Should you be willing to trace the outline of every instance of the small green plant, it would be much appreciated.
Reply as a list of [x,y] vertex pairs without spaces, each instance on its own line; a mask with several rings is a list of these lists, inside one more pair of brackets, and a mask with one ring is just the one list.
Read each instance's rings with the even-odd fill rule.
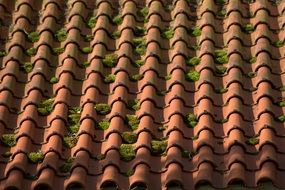
[[221,49],[222,50],[215,50],[214,54],[215,58],[215,62],[219,64],[224,64],[228,62],[228,56],[226,51]]
[[194,70],[189,71],[187,74],[186,72],[185,79],[188,81],[193,82],[198,81],[200,77],[200,73]]
[[285,105],[285,101],[281,101],[277,103],[279,105],[277,106],[284,107]]
[[110,113],[111,111],[111,107],[107,104],[103,103],[100,103],[96,104],[94,108],[95,108],[96,112],[101,115],[105,115]]
[[162,38],[169,39],[173,38],[175,31],[173,30],[174,29],[168,28],[164,30],[161,35]]
[[243,30],[244,32],[249,33],[253,32],[255,29],[253,25],[251,24],[246,24],[245,26],[244,24]]
[[280,122],[285,122],[285,115],[282,115],[277,118]]
[[125,176],[129,177],[133,175],[134,175],[135,171],[134,169],[129,169],[125,174]]
[[108,74],[110,75],[105,76],[104,81],[106,83],[113,83],[115,81],[116,77],[116,75],[112,74]]
[[103,120],[99,122],[98,123],[97,125],[99,129],[103,130],[107,130],[109,128],[110,124],[110,122],[106,119],[104,120]]
[[68,123],[68,129],[71,134],[75,134],[79,131],[80,123],[81,113],[82,109],[79,107],[71,107],[73,108],[69,109],[68,118],[67,117]]
[[192,113],[190,113],[186,115],[185,120],[186,123],[188,127],[193,128],[197,125],[198,121],[198,119],[196,115]]
[[65,136],[63,140],[64,141],[64,145],[69,148],[73,148],[77,143],[78,139],[78,137],[74,135],[69,135],[71,136]]
[[133,132],[125,132],[121,133],[122,138],[124,142],[128,144],[132,144],[136,142],[137,140],[137,134]]
[[163,78],[166,80],[170,80],[172,77],[172,75],[170,74],[168,75],[167,75]]
[[194,66],[199,64],[201,61],[201,59],[200,58],[195,56],[196,57],[193,57],[189,59],[186,60],[186,65],[190,66]]
[[279,90],[281,91],[285,91],[285,86],[282,86],[282,88],[281,86]]
[[221,94],[225,93],[229,90],[226,88],[218,88],[220,89],[215,89],[215,92]]
[[60,80],[56,77],[52,77],[50,80],[50,83],[53,84],[60,82],[58,81]]
[[84,38],[85,41],[88,42],[92,41],[94,38],[94,36],[92,35],[85,35]]
[[250,138],[245,142],[250,145],[255,145],[259,143],[259,139],[256,137],[251,137],[253,138]]
[[134,100],[129,100],[127,104],[128,108],[133,110],[136,111],[140,109],[140,100],[138,99],[132,99]]
[[132,62],[134,66],[138,68],[145,64],[145,61],[143,60],[137,60],[133,62]]
[[39,103],[38,107],[37,111],[38,109],[39,114],[44,116],[48,115],[52,112],[53,108],[54,98],[51,98],[44,100]]
[[67,36],[67,30],[64,28],[62,28],[55,33],[55,38],[60,42],[62,42],[66,40]]
[[29,160],[33,163],[38,163],[42,162],[44,158],[44,154],[40,151],[36,152],[30,152],[28,155]]
[[219,65],[215,67],[215,71],[216,73],[221,75],[226,73],[227,69],[227,67],[220,65]]
[[226,10],[227,9],[222,8],[224,9],[222,9],[217,12],[217,16],[221,17],[225,17],[227,13]]
[[136,26],[134,30],[135,35],[140,36],[144,35],[146,33],[146,29],[142,27],[138,26]]
[[112,20],[113,23],[117,25],[118,25],[122,24],[123,20],[122,16],[123,15],[119,14],[115,16]]
[[102,160],[105,159],[105,155],[104,154],[100,154],[96,156],[97,161],[98,160]]
[[90,47],[83,47],[81,50],[83,53],[88,54],[92,52],[92,48]]
[[84,65],[82,66],[86,68],[90,66],[90,62],[86,61],[85,62],[84,61],[82,65]]
[[151,152],[156,155],[159,155],[165,152],[167,147],[167,141],[153,140],[151,142]]
[[192,28],[191,31],[191,35],[195,37],[201,36],[202,32],[202,30],[197,26],[196,26]]
[[74,159],[75,158],[71,157],[67,159],[59,168],[60,171],[64,173],[66,173],[70,171],[72,166],[72,164],[74,160]]
[[277,41],[276,41],[272,44],[276,47],[279,48],[283,46],[284,45],[284,41],[279,40]]
[[5,158],[10,158],[8,157],[12,156],[12,153],[9,151],[7,151],[1,154],[1,156]]
[[257,57],[253,56],[255,57],[251,57],[248,62],[251,64],[255,63],[257,61]]
[[184,151],[181,151],[181,156],[184,158],[190,158],[190,152],[186,150],[182,150]]
[[90,17],[87,22],[87,26],[90,28],[94,28],[96,25],[97,21],[96,17],[92,16],[94,17]]
[[7,52],[4,50],[0,50],[0,57],[3,57],[7,55]]
[[26,54],[29,56],[33,56],[36,55],[37,51],[37,49],[33,47],[31,48],[30,48],[26,50]]
[[255,72],[250,72],[246,75],[250,78],[253,78],[257,76],[257,73]]
[[148,15],[149,11],[148,7],[145,7],[141,9],[137,12],[138,16],[142,17],[146,17]]
[[168,126],[166,125],[160,125],[157,130],[159,131],[163,131],[167,129]]
[[224,119],[220,119],[216,120],[216,122],[222,124],[228,122],[228,119],[226,118],[222,118]]
[[40,37],[39,33],[36,31],[34,32],[32,32],[28,34],[28,37],[29,41],[34,43],[35,42],[39,41]]
[[200,136],[196,135],[190,138],[193,140],[193,141],[198,139],[199,137]]
[[133,145],[127,144],[121,144],[120,147],[119,151],[121,159],[125,161],[130,161],[134,159],[136,154],[135,150]]
[[134,51],[135,51],[135,54],[140,55],[144,55],[146,52],[146,42],[145,38],[141,37],[140,38],[136,38],[133,40],[134,44],[136,47]]
[[139,122],[140,122],[138,117],[135,115],[127,114],[126,117],[126,121],[128,125],[132,130],[136,130],[138,128],[139,124]]
[[108,67],[112,67],[116,66],[118,59],[118,58],[117,54],[107,54],[103,60],[103,62],[104,66]]
[[112,38],[117,39],[121,36],[121,31],[117,30],[115,31],[111,34]]
[[141,80],[143,77],[143,75],[141,74],[134,74],[136,75],[132,75],[130,78],[130,80],[134,82],[137,81]]
[[33,63],[29,62],[25,62],[22,66],[25,72],[28,73],[32,72],[34,66]]
[[58,48],[54,48],[52,49],[54,54],[59,55],[61,54],[66,50],[62,47],[56,47]]
[[1,138],[2,143],[9,147],[15,146],[16,144],[16,135],[14,134],[3,134]]

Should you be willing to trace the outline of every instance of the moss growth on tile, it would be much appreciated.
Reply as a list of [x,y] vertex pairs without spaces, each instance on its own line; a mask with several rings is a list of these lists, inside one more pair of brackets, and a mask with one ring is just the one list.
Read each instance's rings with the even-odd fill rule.
[[97,161],[98,160],[102,160],[105,159],[105,155],[104,154],[100,154],[96,156]]
[[166,130],[168,126],[166,125],[160,125],[157,129],[158,131],[162,131]]
[[87,22],[87,26],[90,28],[94,28],[95,27],[97,22],[97,18],[94,16],[92,17],[90,17]]
[[285,86],[283,86],[278,89],[281,91],[285,91]]
[[170,80],[172,77],[172,75],[170,74],[168,75],[167,75],[163,78],[166,80]]
[[38,104],[38,108],[37,109],[40,115],[44,116],[48,115],[52,112],[53,108],[54,98],[50,98],[42,101]]
[[88,54],[92,52],[92,48],[90,47],[83,47],[81,50],[83,53]]
[[147,17],[147,16],[149,12],[149,8],[147,7],[145,7],[141,9],[137,12],[138,16],[143,17]]
[[276,47],[279,48],[283,46],[284,45],[284,41],[279,40],[277,41],[276,41],[272,44]]
[[151,152],[156,155],[159,155],[165,152],[167,147],[167,141],[159,140],[152,140],[151,143]]
[[124,142],[124,143],[131,144],[135,143],[137,140],[137,134],[133,132],[125,132],[121,133],[122,138]]
[[82,66],[86,68],[90,66],[91,63],[88,61],[85,61],[85,63],[84,61],[82,65],[84,65]]
[[195,57],[190,58],[186,60],[186,65],[191,66],[195,66],[199,64],[200,64],[201,60],[200,58],[195,56]]
[[65,136],[63,140],[65,146],[69,148],[73,148],[77,143],[78,139],[78,137],[74,135],[69,135],[71,136]]
[[32,62],[25,62],[22,66],[25,72],[28,73],[32,72],[34,66]]
[[195,141],[196,140],[200,137],[198,135],[194,135],[196,136],[191,137],[191,140]]
[[113,39],[117,39],[120,38],[121,34],[121,31],[117,30],[115,31],[111,34],[111,35]]
[[68,127],[69,133],[74,134],[75,134],[79,131],[80,125],[81,111],[83,110],[79,107],[73,107],[69,109],[68,114],[68,119],[67,117],[68,123]]
[[135,54],[140,55],[144,55],[146,52],[146,39],[142,37],[138,38],[133,39],[133,42],[135,46]]
[[115,81],[116,77],[117,76],[113,74],[109,74],[105,76],[104,81],[104,82],[110,84],[108,83],[113,83]]
[[173,38],[173,37],[175,33],[175,31],[173,29],[169,28],[166,29],[162,31],[164,32],[161,33],[161,37],[165,39],[169,39]]
[[216,73],[221,75],[226,73],[227,69],[227,67],[220,65],[219,65],[215,67],[215,71]]
[[30,152],[28,155],[29,161],[33,163],[40,163],[42,162],[44,158],[44,154],[40,151],[36,152]]
[[228,63],[228,56],[226,51],[221,49],[219,50],[215,50],[214,54],[215,58],[215,62],[219,64],[224,64]]
[[5,158],[10,158],[8,157],[12,156],[12,153],[9,151],[7,151],[1,154],[1,156]]
[[98,123],[97,125],[99,129],[103,130],[107,130],[109,128],[110,124],[110,122],[106,119],[104,120],[103,120],[99,122]]
[[220,4],[226,4],[227,2],[227,0],[215,0],[215,3]]
[[119,150],[120,156],[122,160],[126,161],[130,161],[134,159],[136,154],[134,146],[129,144],[121,144]]
[[225,93],[229,90],[226,88],[218,88],[220,89],[215,89],[215,92],[221,94]]
[[198,119],[196,115],[192,113],[190,113],[185,116],[185,121],[188,127],[193,128],[198,124]]
[[184,151],[181,151],[181,156],[184,158],[190,158],[190,152],[186,150],[182,150]]
[[251,57],[248,61],[251,65],[252,64],[256,62],[257,61],[257,57],[253,56],[255,57]]
[[66,40],[67,38],[67,30],[64,28],[62,28],[55,33],[55,38],[60,42],[62,42]]
[[285,115],[281,115],[280,117],[279,115],[277,119],[281,122],[285,122]]
[[54,48],[52,49],[54,54],[59,55],[61,54],[66,50],[62,47],[56,47],[58,48]]
[[202,30],[197,26],[196,26],[192,28],[191,31],[191,35],[195,37],[201,36],[202,32]]
[[116,66],[118,59],[118,55],[116,54],[107,54],[103,60],[104,67],[105,66],[110,68]]
[[24,52],[29,56],[32,56],[36,55],[37,51],[37,49],[33,47],[28,49]]
[[259,139],[256,137],[253,137],[249,138],[246,142],[247,144],[252,145],[257,145],[259,143]]
[[277,106],[284,107],[285,105],[285,101],[281,101],[277,103],[279,105]]
[[34,43],[35,42],[39,41],[40,37],[39,33],[36,31],[29,33],[28,36],[29,41]]
[[53,84],[60,82],[58,81],[60,80],[56,77],[52,77],[50,80],[50,83]]
[[113,24],[119,25],[122,24],[123,20],[123,19],[121,14],[119,14],[115,16],[112,20]]
[[110,113],[111,111],[111,106],[107,104],[103,103],[100,103],[96,104],[94,108],[95,108],[96,112],[101,115],[105,115]]
[[1,142],[5,145],[9,147],[15,146],[16,144],[16,135],[14,134],[3,134],[1,138]]
[[136,111],[140,109],[140,100],[138,99],[132,99],[134,100],[129,100],[127,104],[128,108],[133,110]]
[[250,33],[254,31],[255,29],[253,25],[251,24],[247,24],[243,26],[243,31],[247,33]]
[[145,63],[145,61],[143,60],[137,60],[131,63],[133,64],[133,65],[138,68],[144,65]]
[[72,166],[73,160],[74,162],[74,158],[72,157],[68,158],[59,168],[60,172],[61,172],[65,173],[70,172]]
[[223,118],[223,119],[216,120],[216,122],[222,124],[228,122],[228,119],[227,118]]
[[83,37],[86,42],[91,42],[94,38],[94,36],[92,35],[86,35]]
[[0,50],[0,57],[3,57],[7,55],[7,52],[4,50]]
[[191,45],[190,48],[194,50],[200,50],[200,45]]
[[257,76],[257,73],[255,72],[250,72],[246,75],[250,78],[253,78]]
[[135,35],[139,36],[143,36],[146,32],[146,29],[142,27],[138,26],[137,25],[134,29],[134,31]]
[[[126,173],[125,172],[125,176],[129,177],[133,175],[134,175],[135,171],[134,169],[128,169]],[[136,189],[137,189],[137,188],[136,187]]]
[[217,16],[221,17],[225,17],[227,13],[227,12],[225,8],[223,8],[217,12]]
[[130,80],[134,82],[137,81],[141,80],[143,77],[143,75],[141,74],[134,74],[136,75],[132,75],[130,78]]
[[173,10],[174,8],[172,4],[168,4],[164,7],[167,12],[169,12]]
[[126,117],[126,121],[129,127],[133,130],[134,130],[138,129],[139,123],[140,122],[139,118],[135,115],[127,114]]
[[200,73],[194,70],[189,71],[187,74],[186,72],[185,79],[188,81],[193,82],[198,81],[200,77]]

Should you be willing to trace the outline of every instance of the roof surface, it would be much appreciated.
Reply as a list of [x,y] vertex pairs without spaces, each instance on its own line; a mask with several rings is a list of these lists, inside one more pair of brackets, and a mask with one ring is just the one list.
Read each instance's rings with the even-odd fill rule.
[[183,0],[164,1],[160,0],[82,0],[16,0],[0,0],[0,64],[0,133],[1,137],[0,154],[0,189],[81,189],[113,189],[146,189],[154,190],[170,188],[191,190],[205,184],[215,188],[226,188],[233,184],[254,188],[266,181],[278,188],[285,188],[285,118],[284,114],[285,72],[284,46],[285,1],[258,0],[252,2],[243,0],[203,0],[199,1]]

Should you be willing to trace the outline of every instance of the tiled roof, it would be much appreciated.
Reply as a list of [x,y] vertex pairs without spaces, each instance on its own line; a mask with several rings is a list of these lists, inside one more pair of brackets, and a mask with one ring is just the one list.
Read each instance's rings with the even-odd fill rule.
[[203,185],[209,185],[214,188],[226,188],[233,184],[254,188],[266,181],[278,188],[285,188],[285,100],[285,71],[284,46],[285,0],[180,0],[167,1],[158,0],[0,0],[0,76],[1,80],[0,89],[0,189],[111,189],[143,189],[156,190],[169,188],[191,190]]

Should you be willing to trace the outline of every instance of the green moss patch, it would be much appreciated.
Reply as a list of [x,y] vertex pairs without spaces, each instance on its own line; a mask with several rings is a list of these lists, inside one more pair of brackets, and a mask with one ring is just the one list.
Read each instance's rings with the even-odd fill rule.
[[195,37],[201,36],[202,32],[202,30],[198,27],[196,26],[192,28],[191,31],[191,35]]
[[143,60],[137,60],[132,63],[135,67],[137,67],[138,68],[145,64],[145,61]]
[[193,57],[186,60],[186,65],[191,66],[195,66],[199,64],[200,64],[201,60],[199,57]]
[[253,78],[257,76],[257,73],[255,72],[250,72],[246,75],[250,78]]
[[217,12],[217,16],[221,17],[225,17],[227,13],[227,12],[225,8],[223,8]]
[[175,31],[173,29],[169,28],[165,29],[161,34],[161,37],[166,39],[170,39],[173,38],[173,37],[175,33]]
[[215,71],[216,73],[221,75],[226,73],[227,69],[227,67],[220,65],[219,65],[215,67]]
[[167,147],[167,141],[153,140],[151,142],[151,152],[156,155],[159,155],[165,152]]
[[140,109],[140,100],[139,99],[135,99],[133,100],[129,100],[127,104],[128,108],[133,110],[136,111]]
[[50,79],[50,83],[53,84],[58,83],[59,79],[57,77],[53,77]]
[[135,35],[140,36],[141,36],[145,35],[146,31],[146,29],[142,27],[138,26],[137,25],[134,29],[134,31]]
[[73,148],[77,143],[78,139],[78,137],[74,135],[69,135],[71,136],[65,136],[64,139],[64,145],[69,148]]
[[139,122],[140,122],[138,117],[135,115],[127,114],[126,117],[126,121],[128,125],[132,130],[136,130],[138,128],[139,124]]
[[119,14],[115,16],[112,20],[113,24],[119,25],[122,24],[123,20],[123,19],[121,14]]
[[104,67],[105,66],[110,68],[116,66],[118,59],[118,55],[116,54],[107,54],[103,60]]
[[92,35],[86,35],[83,37],[86,42],[89,42],[93,40],[94,38],[94,36]]
[[28,154],[29,161],[33,163],[40,163],[42,162],[44,158],[44,154],[40,151],[36,152],[32,152]]
[[284,45],[284,41],[279,40],[277,41],[276,41],[272,44],[276,47],[279,48],[283,46]]
[[146,52],[146,42],[145,38],[141,37],[139,38],[135,38],[133,41],[133,42],[135,46],[135,50],[134,50],[136,55],[144,55]]
[[110,75],[105,76],[104,81],[106,83],[113,83],[115,81],[116,77],[116,75],[112,74],[108,74]]
[[126,171],[128,172],[125,173],[125,176],[129,177],[133,175],[134,175],[135,171],[134,169],[130,169]]
[[251,24],[247,24],[243,26],[243,31],[247,33],[250,33],[254,31],[255,29],[253,25]]
[[110,122],[106,119],[104,120],[103,120],[97,123],[98,128],[102,130],[107,130],[109,128],[110,124]]
[[229,121],[228,120],[227,118],[222,118],[224,119],[219,119],[215,121],[220,124],[223,124]]
[[188,127],[193,128],[198,124],[198,119],[196,115],[192,113],[190,113],[185,116],[185,121]]
[[257,57],[253,56],[255,57],[251,57],[248,61],[251,65],[252,64],[256,62],[257,61]]
[[245,142],[250,145],[255,145],[259,143],[259,139],[256,137],[251,137],[253,138],[250,138]]
[[98,160],[102,160],[105,159],[105,155],[104,154],[100,154],[96,156],[97,161]]
[[99,104],[96,104],[94,108],[95,108],[96,112],[101,115],[105,115],[110,113],[111,111],[111,107],[107,104],[101,103],[97,103]]
[[37,51],[37,49],[33,47],[28,49],[24,52],[29,56],[32,56],[36,55]]
[[193,82],[198,81],[200,77],[200,73],[194,70],[189,71],[187,74],[186,72],[185,79],[188,81]]
[[1,154],[1,156],[5,158],[10,158],[8,157],[12,156],[12,153],[9,151],[7,151]]
[[92,48],[90,47],[83,47],[81,50],[83,53],[88,54],[92,52]]
[[111,34],[112,38],[117,39],[121,36],[121,31],[117,30],[115,31]]
[[79,130],[80,125],[81,111],[82,111],[80,107],[71,107],[73,108],[69,109],[68,118],[67,117],[68,123],[68,129],[70,134],[76,134]]
[[285,122],[285,115],[282,115],[277,118],[280,122]]
[[120,148],[119,149],[120,156],[122,160],[126,161],[130,161],[134,159],[136,154],[134,146],[129,144],[121,144]]
[[170,74],[168,75],[167,75],[163,78],[166,80],[170,80],[172,77],[172,75]]
[[11,147],[16,145],[16,135],[14,134],[3,134],[1,137],[1,142],[6,146]]
[[38,104],[38,108],[37,109],[39,114],[43,116],[49,115],[52,112],[53,108],[54,98],[50,98],[42,101]]
[[214,54],[215,60],[216,63],[220,64],[224,64],[228,63],[229,59],[228,61],[228,56],[226,51],[224,50],[215,50]]
[[168,126],[166,125],[160,125],[157,129],[158,131],[162,131],[166,130]]
[[96,17],[92,16],[94,17],[90,17],[87,22],[87,26],[90,28],[94,28],[96,25],[97,21]]
[[55,33],[55,38],[60,42],[62,42],[66,40],[67,38],[67,30],[64,28],[63,28],[59,30]]
[[125,132],[121,133],[122,138],[124,142],[124,143],[131,144],[135,143],[137,140],[137,134],[133,132]]
[[59,168],[60,172],[61,172],[65,173],[70,172],[72,166],[73,160],[74,162],[74,158],[72,157],[68,158]]
[[40,37],[39,33],[36,31],[29,33],[28,36],[29,41],[34,43],[35,42],[39,41]]
[[0,57],[3,57],[7,55],[7,52],[4,50],[0,50]]
[[138,16],[143,17],[145,18],[145,16],[146,18],[149,12],[149,8],[147,7],[145,7],[141,9],[137,12]]
[[56,47],[58,48],[54,48],[52,49],[54,54],[59,55],[61,54],[66,50],[62,47]]
[[215,0],[216,5],[217,4],[221,4],[222,5],[226,4],[227,0]]
[[130,75],[130,80],[134,82],[137,81],[141,80],[143,77],[143,75],[141,74],[136,74],[131,76]]
[[90,66],[90,62],[88,61],[85,61],[85,63],[84,61],[82,65],[84,65],[82,66],[86,68]]
[[228,89],[226,88],[218,88],[220,89],[215,89],[215,92],[221,94],[228,92]]
[[277,106],[284,107],[285,105],[285,101],[281,101],[277,103],[279,105]]
[[21,68],[27,73],[33,72],[32,71],[34,66],[32,62],[25,62],[25,63],[21,65]]

